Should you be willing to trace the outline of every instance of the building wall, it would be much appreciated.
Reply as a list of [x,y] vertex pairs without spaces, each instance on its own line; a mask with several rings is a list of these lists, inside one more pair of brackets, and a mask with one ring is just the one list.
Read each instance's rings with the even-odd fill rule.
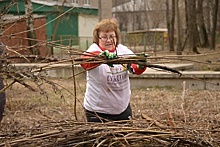
[[[78,3],[72,3],[74,0],[66,0],[65,5],[76,6],[82,6],[88,8],[98,8],[101,15],[99,17],[101,18],[99,19],[110,18],[112,17],[112,0],[89,0],[90,2],[89,6],[88,4],[84,4],[84,0],[78,0],[78,1]],[[57,3],[62,4],[64,0],[37,0],[40,1],[56,2],[59,2]],[[101,6],[99,6],[99,1],[101,4]],[[76,2],[77,0],[75,0]]]
[[[13,23],[10,23],[6,25],[3,31],[3,34],[0,39],[3,43],[5,45],[18,52],[26,55],[30,54],[30,52],[27,48],[28,44],[26,29],[27,29],[25,20],[20,20],[22,21],[17,21]],[[46,27],[42,25],[46,23],[46,19],[45,17],[41,17],[39,18],[35,18],[34,23],[34,27],[36,28],[40,28],[35,31],[37,40],[39,45],[36,47],[39,47],[41,55],[42,56],[46,56],[47,52],[45,43],[46,41]]]
[[91,16],[81,14],[81,15],[78,16],[78,21],[79,25],[78,23],[79,29],[79,37],[92,37],[93,35],[93,29],[98,21],[98,18],[94,16],[93,17]]
[[165,5],[165,1],[163,0],[150,0],[146,1],[138,0],[122,0],[119,4],[117,0],[113,0],[113,5],[116,6],[112,8],[113,14],[117,20],[119,24],[119,27],[121,31],[129,31],[142,30],[154,28],[166,28],[166,20]]
[[83,50],[89,49],[88,48],[93,42],[93,30],[98,21],[98,17],[97,16],[93,16],[92,18],[92,16],[80,14],[78,17],[79,35],[79,48]]
[[[60,14],[55,12],[47,15],[48,22],[51,21],[53,22],[50,23],[48,24],[46,29],[47,33],[47,36],[48,40],[53,39],[54,42],[56,40],[59,41],[55,43],[60,43],[64,45],[69,45],[69,40],[68,42],[66,39],[70,38],[68,37],[78,36],[78,15],[70,13],[67,14],[60,17],[59,16]],[[55,21],[53,21],[52,20],[58,17],[60,18]],[[64,40],[66,40],[66,41],[61,41]]]

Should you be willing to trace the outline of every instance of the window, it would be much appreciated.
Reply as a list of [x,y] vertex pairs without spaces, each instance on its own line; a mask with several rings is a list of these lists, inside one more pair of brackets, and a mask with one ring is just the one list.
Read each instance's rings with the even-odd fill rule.
[[84,0],[83,3],[85,5],[90,5],[90,0]]
[[79,2],[78,1],[80,0],[70,0],[71,4],[72,3],[78,4]]

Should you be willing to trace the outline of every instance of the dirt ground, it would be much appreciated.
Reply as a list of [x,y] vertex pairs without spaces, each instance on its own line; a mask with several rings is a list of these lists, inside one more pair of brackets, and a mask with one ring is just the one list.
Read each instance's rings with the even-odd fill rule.
[[[183,132],[182,134],[188,142],[182,146],[196,146],[199,144],[192,144],[192,142],[200,142],[199,146],[220,146],[220,91],[208,90],[196,90],[184,89],[166,88],[153,87],[149,88],[136,89],[132,89],[131,104],[133,112],[133,119],[136,123],[135,127],[139,127],[144,122],[144,128],[172,128],[178,133]],[[84,123],[86,122],[83,109],[83,100],[85,89],[85,79],[78,79],[75,86],[72,79],[47,79],[55,83],[53,84],[46,82],[36,85],[33,82],[27,81],[36,91],[34,92],[23,86],[17,83],[6,90],[7,100],[3,119],[0,125],[0,146],[13,146],[9,141],[14,141],[14,146],[21,146],[16,140],[26,139],[19,142],[23,142],[27,141],[27,138],[40,133],[44,133],[50,130],[58,130],[52,123],[68,122],[69,121]],[[217,62],[219,56],[213,57],[212,55],[209,59],[201,57],[201,61],[212,60],[213,62]],[[205,65],[204,70],[211,66]],[[6,81],[6,85],[10,83],[10,80]],[[179,137],[176,144],[182,139]],[[203,69],[200,65],[197,69]],[[164,144],[160,142],[160,146],[164,146]],[[144,145],[133,145],[134,146],[146,146]],[[176,139],[174,135],[171,139]],[[175,142],[171,144],[175,147]],[[126,142],[124,144],[120,146],[126,146]]]

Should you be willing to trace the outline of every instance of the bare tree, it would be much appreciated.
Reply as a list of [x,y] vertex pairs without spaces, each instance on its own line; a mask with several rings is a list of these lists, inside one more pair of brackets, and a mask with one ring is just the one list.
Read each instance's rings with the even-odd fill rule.
[[206,23],[207,33],[210,34],[211,30],[211,19],[210,15],[211,17],[212,4],[212,0],[206,0],[206,16],[205,14]]
[[175,5],[176,19],[176,28],[177,32],[176,30],[177,34],[177,46],[176,44],[177,50],[177,55],[181,55],[182,53],[181,45],[180,30],[180,23],[179,16],[180,18],[179,13],[179,0],[176,0]]
[[204,20],[203,7],[203,0],[198,0],[197,3],[197,22],[199,31],[200,45],[202,47],[208,47],[209,45],[208,35],[205,24]]
[[185,0],[186,12],[186,20],[188,41],[189,46],[187,47],[189,47],[189,51],[193,51],[193,52],[198,54],[199,53],[197,49],[197,36],[198,38],[197,34],[198,30],[197,31],[196,16],[196,0]]
[[151,12],[151,18],[150,18],[152,23],[151,26],[151,28],[156,28],[161,27],[163,21],[164,23],[165,21],[165,19],[166,15],[165,17],[166,9],[165,11],[166,7],[166,0],[149,0],[146,6],[148,11]]
[[36,46],[37,42],[36,41],[36,36],[34,28],[34,20],[33,11],[32,4],[31,0],[24,0],[25,4],[25,13],[27,17],[26,21],[27,27],[27,37],[29,38],[28,40],[28,44],[30,48],[31,53],[35,55],[39,55],[40,53],[39,49]]
[[212,32],[211,37],[211,49],[215,49],[216,40],[215,42],[216,36],[216,32],[217,20],[218,8],[219,0],[214,0],[214,5],[213,16],[213,21],[212,19],[213,24],[212,30],[211,34]]
[[[169,0],[166,0],[166,15],[167,25],[168,33],[168,37],[169,51],[174,51],[174,31],[175,15],[175,0],[171,0],[171,3],[169,3]],[[171,4],[171,8],[170,6]]]

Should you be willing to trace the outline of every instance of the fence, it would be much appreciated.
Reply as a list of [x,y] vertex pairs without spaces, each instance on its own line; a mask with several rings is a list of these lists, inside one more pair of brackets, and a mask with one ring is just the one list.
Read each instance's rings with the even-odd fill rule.
[[[123,32],[121,33],[120,42],[128,47],[135,52],[142,52],[151,51],[155,52],[158,50],[163,50],[166,48],[167,40],[167,34],[166,30],[162,29],[156,29],[152,30],[148,30],[129,32]],[[91,45],[93,41],[93,38],[91,37],[78,37],[71,35],[61,35],[55,40],[57,40],[56,43],[67,46],[71,46],[73,48],[83,50],[85,51]],[[57,47],[53,46],[53,54],[56,56],[61,57],[61,58],[65,56],[64,49],[61,49]]]
[[[93,40],[93,38],[91,37],[78,37],[71,35],[59,35],[56,39],[56,41],[54,41],[54,44],[58,44],[59,45],[54,45],[50,47],[48,47],[51,51],[53,56],[60,58],[66,58],[64,57],[70,54],[67,54],[67,50],[71,49],[68,47],[71,47],[73,49],[87,50],[90,45],[92,44]],[[61,48],[60,45],[67,46]]]
[[122,34],[122,43],[125,44],[130,47],[133,51],[138,52],[154,51],[155,52],[159,49],[164,50],[167,44],[167,30],[165,29],[149,29],[151,30],[147,30],[135,31]]

